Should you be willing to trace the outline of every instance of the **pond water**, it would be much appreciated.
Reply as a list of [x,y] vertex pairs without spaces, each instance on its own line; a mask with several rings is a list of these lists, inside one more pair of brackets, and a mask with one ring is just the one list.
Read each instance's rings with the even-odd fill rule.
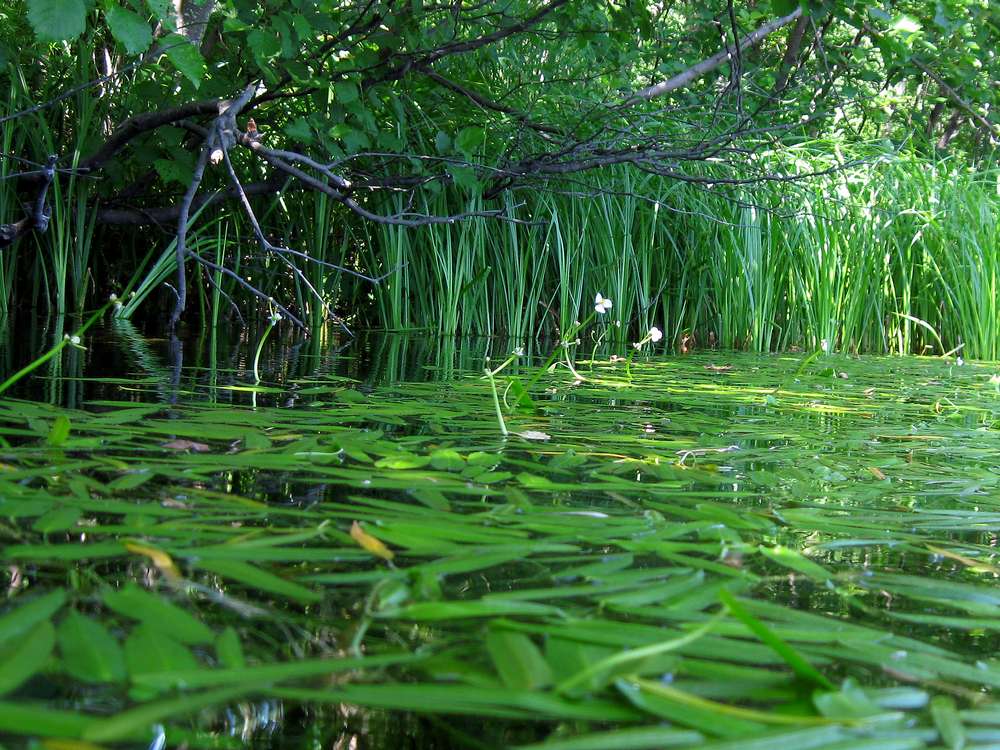
[[[107,747],[470,748],[534,747],[552,750],[655,748],[846,748],[1000,747],[999,687],[1000,365],[939,359],[697,353],[684,357],[639,355],[629,366],[604,349],[580,354],[576,368],[538,372],[541,359],[526,354],[496,377],[507,434],[502,436],[489,380],[481,378],[485,355],[498,365],[512,348],[506,341],[445,342],[398,337],[299,340],[274,334],[255,385],[252,340],[222,333],[176,342],[146,339],[125,323],[88,335],[85,352],[69,348],[0,400],[0,746]],[[9,344],[2,358],[8,371],[30,355]]]

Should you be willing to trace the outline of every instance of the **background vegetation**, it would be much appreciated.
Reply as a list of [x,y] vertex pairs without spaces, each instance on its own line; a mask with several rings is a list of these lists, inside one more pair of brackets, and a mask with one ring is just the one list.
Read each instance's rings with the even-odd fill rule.
[[[998,357],[998,173],[995,167],[998,7],[979,1],[714,4],[690,3],[496,2],[439,6],[428,3],[207,3],[203,6],[132,1],[34,0],[0,9],[0,82],[9,94],[0,115],[0,221],[16,223],[37,191],[41,163],[57,154],[49,232],[26,234],[0,258],[0,312],[29,307],[42,312],[80,311],[116,292],[138,292],[120,314],[159,317],[174,305],[179,213],[187,192],[197,188],[180,253],[188,267],[189,317],[268,316],[276,304],[312,328],[334,317],[356,326],[430,330],[441,334],[502,332],[520,338],[564,329],[586,314],[597,290],[615,300],[610,333],[624,341],[655,323],[676,347],[713,344],[761,351],[822,343],[848,351],[941,351],[963,346],[965,356]],[[232,176],[213,159],[198,179],[220,106],[249,84],[255,87],[231,148]],[[328,171],[312,172],[322,191],[245,145],[311,155]],[[748,33],[799,14],[701,76],[690,71]],[[689,75],[682,85],[646,99],[641,92]],[[255,215],[237,201],[236,173]],[[350,272],[386,278],[375,284]]]

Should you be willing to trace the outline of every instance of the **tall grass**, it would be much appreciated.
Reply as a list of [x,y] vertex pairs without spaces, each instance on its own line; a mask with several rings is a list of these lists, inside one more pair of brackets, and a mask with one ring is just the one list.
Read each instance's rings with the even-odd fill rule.
[[[761,351],[797,346],[857,352],[939,352],[938,334],[948,349],[961,346],[966,357],[1000,357],[1000,262],[998,169],[971,170],[954,161],[884,154],[855,167],[800,184],[761,183],[733,192],[668,181],[622,168],[602,173],[593,189],[519,193],[505,198],[508,215],[525,223],[482,220],[410,229],[389,226],[363,230],[365,262],[380,269],[403,268],[373,294],[375,324],[394,329],[422,329],[444,335],[505,333],[517,338],[567,330],[587,314],[597,291],[614,299],[615,306],[602,322],[612,340],[629,341],[656,325],[668,333],[671,341]],[[423,208],[440,213],[482,209],[478,199],[450,188]],[[815,152],[805,150],[793,157],[812,167]]]

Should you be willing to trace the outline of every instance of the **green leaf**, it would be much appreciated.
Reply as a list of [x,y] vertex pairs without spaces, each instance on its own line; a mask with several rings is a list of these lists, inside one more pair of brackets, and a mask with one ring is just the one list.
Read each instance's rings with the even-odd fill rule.
[[222,631],[217,638],[215,644],[216,655],[220,663],[224,666],[230,669],[241,669],[245,667],[245,659],[239,637],[234,628],[230,626]]
[[295,120],[284,127],[284,131],[288,136],[297,141],[307,144],[311,144],[315,139],[311,128],[308,121],[304,117],[300,117]]
[[452,449],[440,449],[430,454],[430,463],[433,468],[443,471],[460,471],[465,467],[465,463],[461,455],[456,451]]
[[829,690],[834,690],[834,685],[801,655],[743,607],[727,589],[721,589],[719,593],[719,599],[729,608],[730,612],[758,637],[761,641],[774,650],[789,666],[798,676],[807,681]]
[[38,532],[45,534],[69,529],[75,526],[82,515],[82,511],[78,507],[64,506],[52,510],[39,517],[32,525],[32,529]]
[[829,580],[832,576],[825,568],[809,559],[796,550],[781,546],[768,547],[761,544],[758,548],[762,554],[778,564],[805,575],[819,582]]
[[846,679],[840,691],[828,692],[817,692],[813,697],[813,702],[818,711],[825,717],[841,720],[854,720],[876,715],[881,710],[853,680]]
[[457,165],[449,165],[447,170],[456,185],[472,192],[477,192],[480,188],[480,184],[476,176],[475,170],[471,168]]
[[800,6],[799,0],[771,0],[771,7],[774,14],[780,17],[791,13]]
[[117,682],[124,680],[126,672],[123,652],[119,644],[105,627],[99,623],[74,611],[70,611],[59,625],[57,635],[63,665],[68,673],[84,682],[94,683]]
[[173,183],[185,187],[189,184],[193,176],[194,168],[194,161],[187,152],[180,152],[172,158],[166,159],[156,159],[153,163],[153,167],[166,185]]
[[585,734],[567,738],[550,739],[542,743],[515,746],[513,750],[654,750],[674,746],[700,746],[704,740],[703,736],[697,732],[661,726],[645,726],[647,727],[621,728],[610,731]]
[[336,659],[312,659],[288,662],[275,662],[251,667],[219,669],[199,669],[149,674],[136,678],[135,682],[140,685],[157,689],[185,688],[194,689],[241,685],[257,686],[291,680],[330,675],[335,673],[419,662],[425,657],[407,653],[397,653],[363,657]]
[[136,676],[198,668],[198,663],[190,650],[180,643],[163,633],[144,625],[134,630],[126,639],[124,647],[126,663],[131,676]]
[[561,610],[547,605],[528,602],[511,602],[500,600],[496,601],[441,602],[413,604],[396,610],[387,610],[378,614],[381,616],[420,621],[449,620],[464,618],[471,618],[513,615],[559,615]]
[[27,19],[41,41],[56,41],[73,39],[82,34],[85,28],[86,10],[84,0],[27,0]]
[[250,31],[247,36],[247,43],[255,58],[259,67],[264,70],[269,70],[269,61],[281,53],[281,41],[274,33],[255,28]]
[[509,688],[532,690],[544,687],[552,683],[552,673],[548,664],[533,641],[526,634],[500,629],[493,629],[486,636],[486,648],[501,679]]
[[480,148],[486,140],[486,133],[484,128],[476,126],[472,127],[470,126],[460,130],[456,137],[455,142],[456,147],[466,156],[470,156]]
[[163,40],[166,56],[178,71],[191,81],[195,88],[199,88],[206,69],[206,63],[198,49],[179,34],[171,34]]
[[535,403],[521,381],[518,377],[511,377],[509,380],[509,398],[513,409],[519,411],[527,413],[535,413],[537,408]]
[[168,28],[173,29],[173,14],[174,10],[171,0],[146,0],[146,4],[155,17],[159,20],[168,24]]
[[247,563],[233,560],[210,560],[202,559],[196,564],[200,568],[246,585],[249,589],[269,592],[303,603],[319,602],[323,596],[319,593]]
[[67,738],[80,737],[85,730],[96,723],[95,719],[87,716],[78,711],[64,711],[18,701],[19,702],[0,702],[0,733],[4,732],[16,735]]
[[53,422],[48,432],[46,439],[47,444],[53,447],[59,447],[64,445],[69,436],[71,428],[71,422],[67,416],[60,414]]
[[232,687],[144,704],[94,723],[83,732],[83,739],[99,742],[126,739],[148,731],[149,727],[168,718],[172,719],[188,715],[229,701],[258,689],[257,685],[246,684],[236,687]]
[[759,733],[765,726],[761,724],[732,716],[721,717],[718,713],[696,706],[687,705],[656,694],[644,689],[639,685],[631,681],[620,679],[615,682],[616,687],[628,701],[648,714],[667,719],[678,724],[696,729],[712,736],[731,738],[747,736]]
[[359,99],[359,92],[357,87],[353,82],[347,81],[342,81],[334,84],[334,90],[335,100],[341,104],[349,104]]
[[25,638],[8,641],[0,651],[0,696],[13,691],[42,668],[48,660],[55,646],[55,629],[50,621],[46,620],[29,632]]
[[62,607],[66,599],[66,592],[62,589],[58,589],[29,601],[13,611],[0,617],[0,643],[27,632],[50,618]]
[[182,643],[193,644],[206,644],[214,641],[214,634],[209,628],[185,610],[157,595],[144,590],[134,584],[129,584],[120,590],[107,589],[103,594],[103,601],[111,609],[124,616],[139,620],[149,628],[164,632]]
[[945,695],[940,695],[933,698],[930,705],[931,716],[944,744],[951,750],[961,750],[965,747],[966,741],[965,731],[953,698]]
[[152,32],[148,23],[134,12],[113,4],[106,12],[108,25],[115,39],[122,44],[130,55],[138,54],[148,49],[152,41]]

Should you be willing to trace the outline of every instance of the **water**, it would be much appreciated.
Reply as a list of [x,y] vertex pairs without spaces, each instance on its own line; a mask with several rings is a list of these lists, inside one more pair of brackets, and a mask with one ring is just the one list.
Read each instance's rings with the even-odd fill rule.
[[[1000,727],[991,692],[999,684],[996,537],[1000,522],[999,366],[935,359],[715,353],[612,361],[613,351],[599,350],[595,359],[543,374],[517,409],[510,377],[530,385],[542,357],[528,355],[497,376],[509,437],[502,436],[482,362],[500,363],[514,344],[496,340],[452,341],[384,336],[303,341],[283,333],[266,349],[259,386],[251,373],[256,337],[207,332],[183,342],[147,339],[125,324],[88,335],[85,352],[68,349],[0,402],[0,550],[6,599],[0,615],[0,737],[13,748],[33,737],[101,743],[154,743],[162,726],[166,747],[437,748],[541,745],[549,748],[738,747],[929,747],[992,742]],[[3,356],[9,373],[37,351],[8,346]]]

